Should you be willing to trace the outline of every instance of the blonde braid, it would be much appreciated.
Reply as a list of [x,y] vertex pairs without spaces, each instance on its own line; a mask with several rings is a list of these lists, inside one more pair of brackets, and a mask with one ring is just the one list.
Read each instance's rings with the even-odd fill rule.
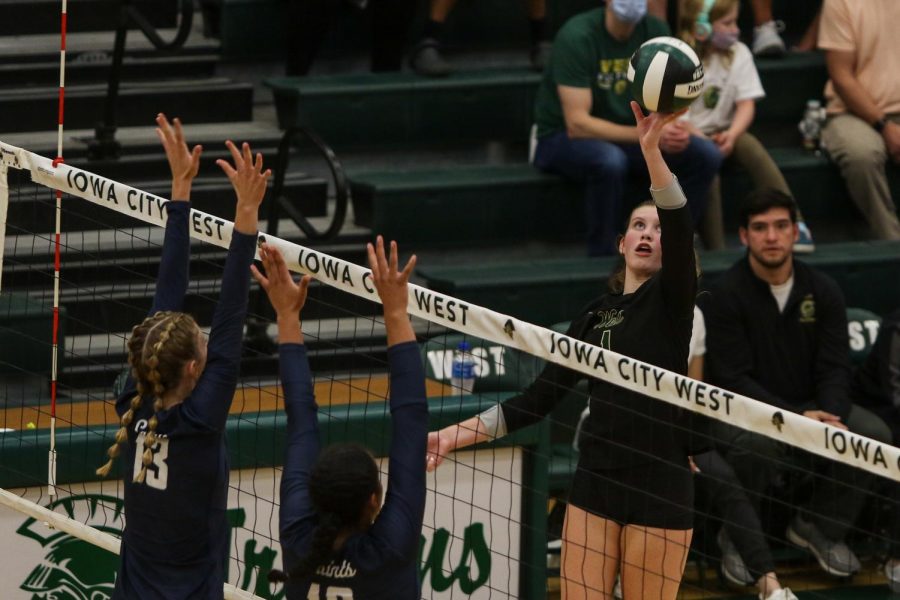
[[168,321],[159,336],[158,341],[152,346],[152,353],[146,361],[148,382],[152,384],[155,400],[153,408],[154,412],[148,422],[148,431],[144,440],[144,448],[142,458],[142,466],[140,471],[134,478],[134,482],[141,483],[145,481],[147,469],[152,464],[154,448],[157,442],[156,428],[158,423],[157,413],[163,409],[163,402],[162,398],[166,392],[159,370],[159,356],[173,332],[185,316],[182,312]]
[[140,358],[146,337],[152,329],[172,313],[166,312],[158,312],[133,328],[128,344],[128,362],[132,369],[132,375],[135,381],[137,394],[132,398],[129,408],[122,416],[120,420],[120,427],[116,432],[114,444],[108,448],[107,453],[109,460],[102,466],[96,469],[96,474],[101,477],[107,477],[115,460],[120,454],[120,445],[127,441],[127,428],[132,423],[135,412],[140,408],[144,393],[143,379],[140,369]]

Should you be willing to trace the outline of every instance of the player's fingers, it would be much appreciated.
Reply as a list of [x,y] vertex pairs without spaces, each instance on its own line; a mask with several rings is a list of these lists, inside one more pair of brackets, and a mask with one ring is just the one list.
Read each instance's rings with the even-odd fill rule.
[[398,253],[399,255],[398,248],[396,242],[392,240],[390,243],[389,265],[389,271],[392,275],[398,272],[398,268],[399,260]]
[[369,266],[372,272],[373,280],[378,280],[379,276],[378,263],[375,249],[372,243],[367,243],[367,255]]
[[170,124],[167,118],[164,113],[158,113],[156,120],[157,124],[167,139],[172,139],[172,129]]
[[173,119],[174,127],[174,137],[176,142],[180,144],[184,142],[184,134],[182,124],[179,118],[177,117]]
[[281,274],[290,277],[289,271],[285,261],[283,255],[278,248],[272,246],[271,251],[271,256],[274,269],[276,270]]
[[269,284],[268,280],[258,269],[255,265],[251,265],[251,274],[264,290],[268,290]]
[[388,265],[387,260],[385,255],[384,240],[382,236],[378,235],[376,239],[376,257],[378,261],[379,272],[380,271],[382,275],[388,273]]
[[635,101],[631,101],[630,106],[634,115],[637,124],[640,124],[645,118],[639,104]]
[[229,151],[231,155],[234,162],[235,169],[239,169],[243,161],[241,157],[240,153],[234,143],[230,140],[226,140],[225,144]]
[[300,293],[302,296],[306,296],[312,277],[306,273],[300,280],[298,284]]
[[233,179],[237,172],[226,160],[222,159],[217,159],[216,163],[223,171],[229,179]]
[[408,282],[409,279],[415,267],[417,259],[416,255],[412,255],[408,261],[401,274],[401,278],[404,283]]

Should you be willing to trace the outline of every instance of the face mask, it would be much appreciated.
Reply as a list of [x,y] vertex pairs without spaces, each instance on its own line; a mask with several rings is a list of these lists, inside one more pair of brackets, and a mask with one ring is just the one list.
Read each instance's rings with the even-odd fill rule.
[[621,21],[630,25],[638,23],[645,15],[647,11],[647,0],[610,0],[609,7],[617,18]]
[[739,31],[727,32],[714,31],[711,38],[711,44],[716,48],[720,50],[726,50],[731,47],[734,43],[738,41],[739,35]]

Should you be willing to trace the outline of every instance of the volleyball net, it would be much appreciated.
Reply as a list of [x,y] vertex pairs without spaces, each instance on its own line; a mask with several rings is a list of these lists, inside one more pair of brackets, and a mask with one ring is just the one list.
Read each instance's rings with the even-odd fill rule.
[[[9,490],[0,501],[29,517],[3,515],[33,565],[16,589],[36,594],[59,589],[61,579],[79,579],[66,585],[97,591],[98,598],[111,591],[116,566],[114,541],[123,528],[122,481],[97,481],[93,474],[119,425],[113,408],[115,381],[124,371],[126,333],[147,314],[166,217],[164,198],[0,142],[0,249],[3,268],[0,299],[0,368],[4,373],[0,446],[0,487]],[[881,489],[900,482],[900,449],[633,359],[507,315],[416,285],[409,285],[409,308],[422,349],[433,429],[462,420],[492,406],[529,384],[549,361],[716,421],[732,425],[875,478],[869,501],[883,511],[899,508]],[[587,400],[585,389],[566,390],[566,402],[543,422],[491,445],[458,452],[428,478],[429,491],[420,557],[424,597],[543,597],[548,575],[548,538],[554,538],[553,498],[562,506],[579,456],[571,443]],[[357,441],[386,457],[390,430],[383,328],[369,271],[352,260],[263,234],[268,245],[279,247],[292,271],[316,278],[303,316],[304,332],[310,350],[324,441]],[[275,330],[259,289],[253,286],[250,318],[259,336],[245,344],[241,381],[226,430],[233,471],[229,483],[230,564],[228,578],[232,597],[278,598],[283,592],[266,581],[267,570],[280,567],[278,536],[278,496],[285,421],[272,340]],[[192,277],[185,308],[208,328],[233,225],[227,218],[191,210]],[[60,313],[51,310],[54,236],[34,223],[51,222],[57,190],[63,193],[63,222],[70,224],[61,237]],[[62,326],[60,401],[48,407],[49,324],[56,317]],[[461,340],[469,343],[477,377],[472,394],[450,386],[453,355]],[[830,474],[786,461],[808,491],[835,482]],[[777,493],[753,501],[783,515],[795,500]],[[853,526],[855,531],[881,548],[887,541],[878,519],[872,527]],[[725,517],[715,503],[697,509],[697,518],[720,522]],[[57,518],[25,507],[50,508]],[[766,533],[771,544],[781,543],[769,528]],[[58,519],[81,523],[67,530]]]

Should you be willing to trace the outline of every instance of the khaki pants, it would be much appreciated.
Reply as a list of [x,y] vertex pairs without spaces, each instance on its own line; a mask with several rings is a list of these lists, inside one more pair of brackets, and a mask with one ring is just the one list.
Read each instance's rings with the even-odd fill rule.
[[[780,170],[759,140],[750,133],[746,132],[737,138],[732,154],[725,160],[723,167],[728,168],[740,167],[748,172],[756,190],[775,189],[788,195],[793,196],[783,175]],[[720,180],[717,176],[710,188],[706,214],[700,226],[701,236],[707,249],[713,250],[725,248]]]
[[[846,182],[850,197],[864,216],[877,239],[900,240],[900,226],[895,205],[892,199],[885,170],[888,157],[882,136],[863,120],[851,114],[841,114],[829,119],[822,133],[822,139],[829,155],[839,168]],[[892,115],[891,120],[900,121],[900,115]]]

